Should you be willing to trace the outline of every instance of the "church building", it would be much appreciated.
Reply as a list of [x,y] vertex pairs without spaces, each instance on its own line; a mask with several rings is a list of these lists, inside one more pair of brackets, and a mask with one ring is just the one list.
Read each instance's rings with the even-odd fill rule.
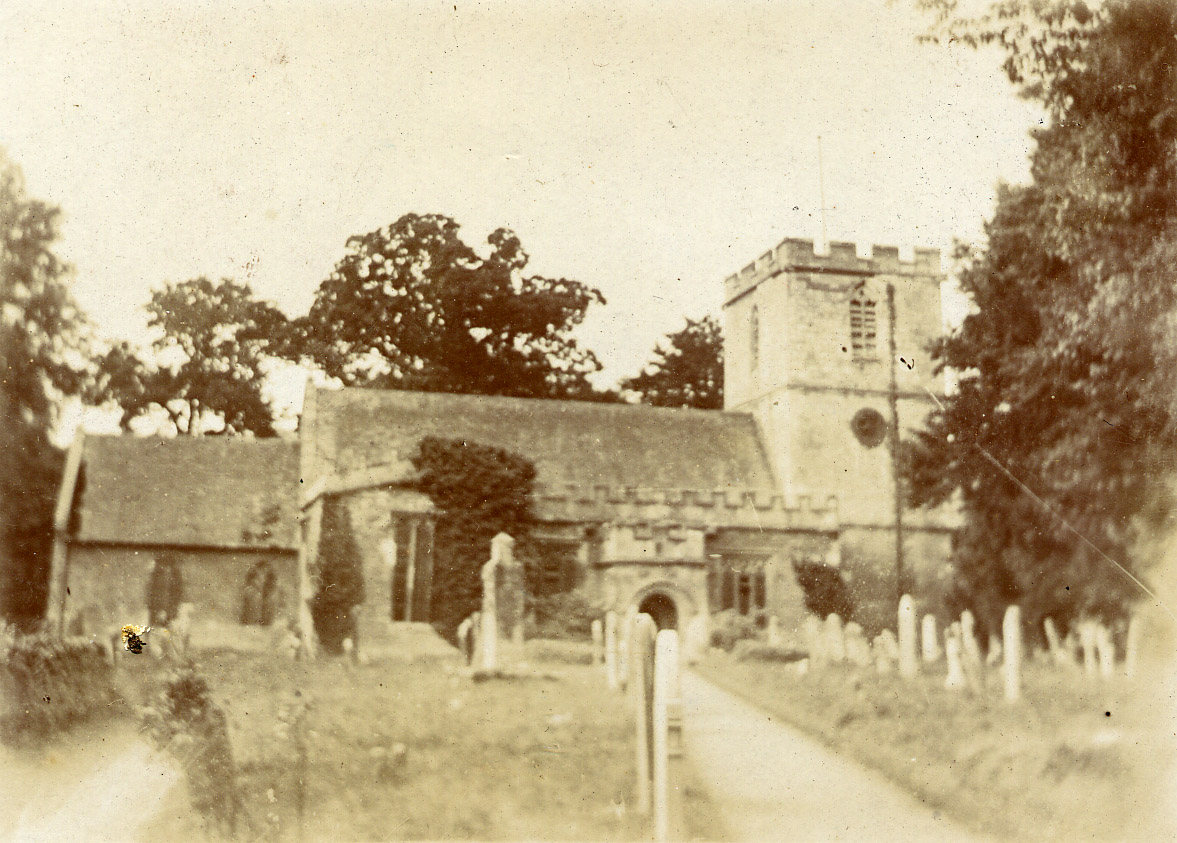
[[245,640],[267,627],[310,629],[309,602],[327,507],[342,507],[363,561],[366,598],[358,613],[360,646],[374,653],[395,646],[397,629],[431,620],[434,507],[415,487],[411,458],[426,435],[510,450],[534,462],[540,545],[576,558],[579,589],[601,609],[648,611],[660,626],[677,627],[719,611],[776,614],[784,629],[797,629],[807,612],[795,567],[822,565],[841,574],[856,602],[855,615],[868,627],[892,624],[900,584],[933,601],[948,556],[953,516],[907,511],[899,498],[896,439],[922,422],[938,390],[924,349],[941,331],[939,255],[917,249],[914,262],[900,262],[896,249],[876,247],[870,258],[859,258],[853,244],[831,243],[828,255],[816,254],[810,241],[787,240],[724,282],[726,410],[678,410],[643,406],[359,389],[325,390],[308,386],[297,442],[81,436],[70,451],[59,500],[48,618],[55,628],[90,633],[174,615],[189,603],[197,640]]

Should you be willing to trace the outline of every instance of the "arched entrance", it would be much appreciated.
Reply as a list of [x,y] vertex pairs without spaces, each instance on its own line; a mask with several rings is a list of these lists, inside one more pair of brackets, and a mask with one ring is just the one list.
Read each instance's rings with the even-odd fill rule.
[[638,612],[650,615],[659,630],[668,629],[677,629],[678,623],[678,610],[675,602],[667,593],[656,591],[651,593],[642,600],[638,607]]

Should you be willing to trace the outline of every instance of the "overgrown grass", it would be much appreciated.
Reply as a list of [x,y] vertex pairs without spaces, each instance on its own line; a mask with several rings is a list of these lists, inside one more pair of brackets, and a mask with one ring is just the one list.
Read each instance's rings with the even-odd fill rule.
[[887,774],[931,806],[982,832],[1016,840],[1162,840],[1155,785],[1166,778],[1163,763],[1170,744],[1140,703],[1148,689],[1121,679],[1101,683],[1041,662],[1025,665],[1022,701],[1005,704],[998,675],[991,672],[985,688],[974,692],[946,691],[940,671],[909,681],[863,669],[835,666],[801,675],[794,664],[742,661],[714,652],[698,669],[702,675],[822,740],[835,749]]
[[[197,666],[227,714],[243,810],[242,833],[252,838],[295,839],[299,826],[296,750],[280,714],[295,698],[310,702],[305,722],[307,753],[302,827],[305,839],[631,840],[648,838],[648,820],[630,810],[633,787],[632,724],[623,697],[607,690],[600,669],[565,662],[548,666],[562,677],[554,681],[472,681],[453,664],[432,662],[349,665],[329,658],[314,662],[276,662],[270,657],[224,652],[199,656]],[[687,786],[688,825],[696,837],[721,837],[709,820],[704,796],[691,781]],[[159,839],[190,839],[201,834],[197,818],[162,816],[148,832]],[[137,685],[151,684],[155,668],[136,659]]]

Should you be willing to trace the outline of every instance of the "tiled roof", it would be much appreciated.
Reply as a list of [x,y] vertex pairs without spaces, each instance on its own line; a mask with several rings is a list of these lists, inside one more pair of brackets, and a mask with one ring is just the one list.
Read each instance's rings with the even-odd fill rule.
[[298,485],[298,443],[284,440],[213,437],[143,438],[127,436],[87,436],[84,445],[81,474],[72,520],[75,540],[104,543],[194,546],[224,548],[261,548],[296,549],[296,522]]
[[625,486],[659,489],[731,489],[777,491],[754,418],[744,413],[657,408],[646,406],[362,389],[317,392],[313,425],[314,451],[309,473],[339,477],[381,465],[393,470],[411,457],[425,435],[461,439],[510,450],[531,459],[537,468],[537,483],[546,488]]

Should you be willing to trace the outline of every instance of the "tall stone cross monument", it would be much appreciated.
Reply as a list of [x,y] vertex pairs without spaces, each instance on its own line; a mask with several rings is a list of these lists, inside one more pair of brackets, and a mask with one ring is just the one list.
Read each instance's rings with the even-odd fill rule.
[[482,568],[481,656],[478,667],[483,670],[495,670],[507,663],[519,661],[522,657],[525,584],[522,564],[513,557],[514,538],[505,533],[500,533],[491,541],[491,558]]

